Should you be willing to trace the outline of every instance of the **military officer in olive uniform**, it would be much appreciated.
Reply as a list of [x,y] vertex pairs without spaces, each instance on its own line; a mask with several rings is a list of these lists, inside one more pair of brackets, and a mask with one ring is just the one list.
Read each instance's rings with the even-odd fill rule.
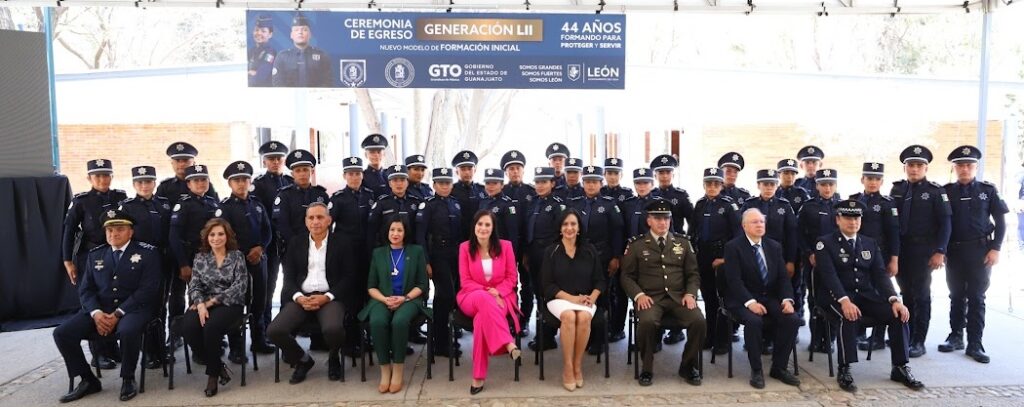
[[802,188],[808,192],[811,197],[818,197],[818,192],[816,186],[815,178],[819,169],[823,166],[824,152],[818,147],[813,145],[809,145],[802,148],[798,151],[797,158],[800,162],[800,166],[804,171],[805,175],[795,181],[795,185]]
[[[525,215],[526,219],[524,227],[525,234],[524,249],[526,256],[523,261],[527,266],[527,272],[520,273],[521,289],[521,305],[520,309],[528,320],[534,309],[534,298],[543,298],[540,285],[540,273],[543,262],[544,249],[558,239],[560,235],[560,225],[558,221],[562,213],[567,207],[566,202],[553,194],[554,182],[555,177],[554,168],[548,167],[535,167],[534,181],[537,194],[533,199]],[[544,338],[545,350],[557,348],[557,343],[554,339],[556,330],[548,329],[544,331],[548,337]],[[538,347],[537,338],[529,342],[530,349],[536,351]],[[538,316],[536,324],[543,323]],[[525,320],[521,325],[526,326]]]
[[464,150],[457,153],[453,158],[451,164],[456,169],[458,178],[454,185],[452,194],[460,204],[462,211],[462,219],[466,235],[469,236],[472,231],[472,220],[478,208],[479,201],[486,196],[483,185],[473,181],[478,160],[476,154],[471,151]]
[[[678,160],[672,155],[664,154],[653,158],[650,167],[656,174],[658,187],[652,192],[654,196],[659,197],[671,203],[673,221],[671,225],[675,233],[684,234],[686,224],[694,213],[692,204],[688,193],[683,189],[674,187],[672,183],[674,170],[678,165]],[[686,339],[681,329],[672,329],[664,339],[665,344],[676,344]]]
[[545,154],[549,161],[549,166],[555,170],[553,180],[555,189],[563,188],[566,184],[566,181],[564,171],[566,162],[569,158],[570,152],[567,146],[561,143],[551,143],[546,149]]
[[750,192],[743,188],[736,186],[736,179],[745,166],[745,161],[743,156],[736,152],[728,152],[718,159],[718,167],[723,171],[724,185],[722,191],[723,195],[731,197],[737,205],[742,205],[743,202],[751,197]]
[[[569,200],[569,207],[576,209],[580,213],[579,225],[580,231],[578,236],[594,245],[597,252],[601,269],[606,271],[609,277],[617,277],[620,267],[621,258],[624,251],[625,236],[623,229],[623,216],[616,200],[612,197],[601,195],[601,189],[604,178],[604,169],[597,166],[585,166],[582,173],[584,196]],[[588,346],[588,352],[594,356],[600,353],[606,340],[605,329],[592,329]],[[617,282],[612,285],[611,290],[621,290],[621,285]]]
[[[841,200],[836,191],[838,172],[833,169],[822,169],[817,172],[815,179],[817,195],[804,204],[797,218],[798,240],[801,257],[802,269],[798,277],[794,291],[797,303],[797,311],[802,318],[805,295],[809,287],[813,287],[811,279],[813,269],[815,265],[814,246],[820,236],[832,233],[836,230],[835,215],[835,205]],[[812,339],[809,350],[813,352],[827,353],[831,346],[830,339],[825,338],[824,322],[812,313],[810,324]],[[812,295],[806,295],[808,309],[813,309],[816,298]]]
[[629,198],[635,195],[631,188],[620,185],[623,168],[623,163],[621,159],[613,157],[605,159],[604,168],[604,178],[607,184],[600,189],[603,196],[609,196],[615,199],[617,203],[622,204]]
[[651,386],[653,378],[653,356],[655,345],[660,339],[660,327],[664,318],[671,318],[687,328],[689,338],[684,349],[678,372],[690,385],[701,385],[699,358],[706,330],[706,322],[696,303],[697,291],[701,284],[696,257],[689,241],[681,234],[672,233],[670,229],[672,208],[666,200],[655,200],[647,206],[647,222],[650,228],[649,233],[635,237],[629,242],[622,262],[621,283],[627,295],[633,299],[638,319],[637,342],[641,365],[639,380],[641,386]]
[[[623,222],[624,236],[627,240],[632,237],[647,233],[649,229],[646,222],[647,216],[646,208],[651,201],[661,199],[654,196],[651,192],[654,188],[653,172],[648,168],[638,168],[632,171],[633,179],[633,184],[637,194],[627,198],[620,205],[623,215]],[[615,291],[612,291],[609,327],[610,341],[614,342],[626,337],[624,332],[629,298],[623,290],[617,298]],[[660,340],[656,346],[655,352],[660,351],[661,343]],[[610,283],[613,287],[620,283]]]
[[[105,240],[104,228],[100,221],[101,217],[106,211],[117,207],[118,203],[127,198],[126,193],[122,190],[110,188],[113,175],[112,161],[105,159],[98,159],[87,162],[87,176],[91,186],[89,191],[76,194],[73,198],[64,218],[62,238],[62,261],[73,286],[79,283],[80,273],[84,271],[86,256],[91,250],[104,244]],[[113,348],[104,345],[100,356],[92,361],[104,369],[115,369]]]
[[[253,193],[263,206],[264,210],[272,210],[274,203],[281,188],[294,183],[294,179],[289,175],[284,173],[285,160],[290,148],[277,141],[269,141],[260,146],[259,152],[266,171],[254,178],[253,183],[254,188]],[[274,290],[280,273],[281,265],[280,246],[275,237],[265,251],[267,270],[267,300],[263,315],[263,326],[269,326],[271,319]],[[273,222],[271,220],[272,236],[277,236],[277,231],[273,229]]]
[[[194,165],[198,150],[192,145],[186,142],[179,141],[171,144],[166,150],[166,154],[171,160],[171,164],[174,171],[174,176],[163,180],[158,186],[155,194],[165,198],[172,207],[182,198],[190,194],[190,190],[186,179],[186,169]],[[206,194],[215,199],[219,199],[218,195],[213,186],[210,185]]]
[[[236,236],[238,249],[246,257],[246,267],[251,279],[252,302],[249,307],[253,317],[250,323],[251,345],[252,351],[269,355],[277,350],[267,340],[263,313],[267,307],[267,290],[273,290],[268,284],[265,252],[273,239],[273,232],[268,212],[257,197],[250,192],[253,167],[245,161],[235,161],[227,166],[223,173],[231,190],[231,195],[221,201],[222,218],[230,224]],[[237,364],[246,358],[241,335],[231,335],[229,359]]]
[[[884,176],[884,164],[876,162],[863,163],[861,182],[865,191],[851,195],[850,199],[858,200],[865,205],[865,210],[861,218],[861,226],[860,233],[875,240],[879,247],[887,271],[890,277],[898,273],[899,242],[899,225],[898,210],[890,197],[881,194],[880,190]],[[869,346],[873,346],[876,351],[885,347],[884,332],[873,333],[871,343],[866,336],[866,326],[861,326],[862,331],[858,337],[858,349],[867,350]]]
[[708,168],[704,170],[703,181],[705,195],[698,200],[689,223],[689,234],[696,243],[695,250],[701,285],[700,287],[707,317],[708,332],[705,336],[706,340],[705,347],[713,347],[717,354],[727,354],[731,342],[730,333],[725,332],[725,324],[718,324],[719,307],[720,303],[718,289],[720,285],[724,287],[717,279],[719,268],[724,262],[724,248],[726,243],[742,233],[739,206],[736,201],[723,193],[724,185],[723,171],[719,168]]
[[312,180],[318,160],[308,150],[296,149],[288,154],[286,164],[290,170],[294,183],[286,186],[279,190],[272,209],[272,219],[279,243],[283,251],[287,251],[286,245],[294,236],[298,236],[308,232],[306,228],[304,219],[307,206],[313,202],[327,203],[329,199],[325,188],[321,186],[312,184]]
[[839,226],[833,232],[819,237],[815,245],[817,291],[818,303],[835,314],[839,321],[838,332],[838,356],[839,370],[836,381],[843,390],[853,392],[857,390],[849,365],[858,361],[856,337],[861,318],[865,317],[887,326],[892,348],[890,379],[915,390],[921,390],[925,385],[914,378],[908,365],[908,345],[910,312],[901,302],[885,269],[884,261],[876,242],[871,238],[858,233],[865,206],[859,201],[851,199],[840,202],[837,206],[835,219]]
[[452,190],[453,172],[449,167],[432,169],[432,178],[435,194],[426,198],[421,209],[416,214],[416,242],[426,250],[428,265],[428,273],[434,287],[433,310],[438,317],[433,320],[434,335],[433,354],[448,357],[456,357],[462,352],[457,347],[454,355],[450,354],[451,339],[449,333],[449,321],[446,316],[454,309],[457,289],[459,285],[458,256],[458,248],[460,243],[465,240],[465,231],[462,224],[460,203],[451,195]]
[[791,205],[794,213],[798,214],[803,206],[810,198],[808,191],[801,187],[796,186],[796,178],[799,173],[795,159],[785,159],[779,161],[776,168],[779,176],[780,184],[777,193],[780,197],[785,198]]
[[951,217],[952,211],[946,190],[939,184],[928,181],[926,177],[929,164],[933,157],[931,151],[920,145],[912,145],[903,150],[900,156],[907,179],[894,182],[890,195],[897,205],[900,219],[900,244],[897,279],[906,305],[910,310],[910,358],[916,358],[926,353],[925,342],[931,316],[931,292],[932,272],[943,265],[952,230]]
[[272,85],[272,73],[277,51],[269,42],[273,35],[273,28],[272,19],[267,15],[259,15],[256,20],[252,35],[256,47],[248,50],[248,83],[250,87],[268,87]]
[[276,87],[331,87],[333,82],[331,57],[324,51],[309,44],[312,37],[310,22],[307,17],[297,14],[292,21],[290,36],[294,47],[282,51],[277,54],[272,72],[272,84]]
[[998,262],[1001,245],[1006,233],[1005,215],[1010,211],[993,183],[976,180],[977,168],[983,153],[974,146],[965,145],[956,148],[948,156],[948,160],[953,163],[958,181],[944,185],[952,206],[952,230],[948,251],[946,275],[951,300],[950,317],[951,332],[945,343],[939,346],[940,353],[964,349],[963,330],[966,325],[967,335],[966,354],[981,363],[990,363],[990,358],[985,352],[982,340],[985,323],[985,296],[990,284],[991,267]]
[[413,155],[405,158],[405,163],[408,174],[409,184],[408,193],[419,198],[423,200],[434,194],[431,189],[423,180],[428,167],[426,163],[424,155]]
[[390,193],[388,182],[383,173],[382,163],[384,150],[388,147],[388,141],[385,136],[378,134],[371,134],[364,138],[361,145],[367,160],[367,165],[363,173],[362,186],[373,191],[373,197],[377,198]]
[[[151,245],[161,258],[161,289],[166,290],[174,274],[174,262],[168,250],[168,238],[171,207],[165,198],[154,195],[157,178],[155,168],[151,166],[138,166],[132,168],[132,178],[136,196],[120,202],[118,208],[134,220],[133,240]],[[160,367],[165,353],[163,348],[166,339],[165,324],[161,324],[158,328],[148,333],[147,348],[147,364],[146,368],[153,369]],[[166,301],[160,301],[158,316],[166,322]],[[165,293],[161,293],[161,300]]]

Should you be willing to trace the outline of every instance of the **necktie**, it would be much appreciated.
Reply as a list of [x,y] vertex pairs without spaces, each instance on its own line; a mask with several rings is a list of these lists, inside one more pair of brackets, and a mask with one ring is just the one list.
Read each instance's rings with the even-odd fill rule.
[[118,265],[123,252],[122,250],[116,250],[113,252],[114,256],[114,263],[115,270]]
[[908,182],[902,206],[902,213],[900,213],[900,231],[901,235],[907,235],[909,231],[909,225],[912,203],[913,194],[912,189],[912,184]]
[[665,247],[665,238],[663,237],[659,237],[658,240],[659,247],[661,251],[663,251]]
[[582,215],[583,218],[581,228],[583,233],[587,233],[589,226],[589,218],[591,213],[592,207],[593,199],[589,198],[585,198],[585,204],[584,211]]
[[710,236],[710,211],[713,205],[712,206],[713,201],[708,200],[706,207],[705,205],[704,215],[702,219],[700,237],[700,241],[705,242],[709,240]]
[[249,236],[253,236],[260,240],[253,239],[253,243],[263,240],[257,236],[262,232],[259,226],[260,222],[259,214],[256,210],[255,201],[254,199],[248,199],[246,202],[246,215],[249,221],[250,231]]
[[754,253],[757,260],[758,265],[758,269],[763,282],[767,282],[768,272],[765,260],[761,252],[761,244],[753,244]]
[[302,87],[308,86],[307,77],[307,53],[308,49],[300,51],[298,65],[298,81],[297,86]]
[[540,208],[541,198],[538,198],[534,200],[532,211],[530,211],[527,228],[527,241],[530,242],[533,240],[534,236],[535,224],[538,213]]
[[446,202],[448,210],[449,225],[450,229],[449,237],[453,239],[460,239],[458,231],[461,229],[460,211],[456,208],[454,199],[449,198],[441,198]]

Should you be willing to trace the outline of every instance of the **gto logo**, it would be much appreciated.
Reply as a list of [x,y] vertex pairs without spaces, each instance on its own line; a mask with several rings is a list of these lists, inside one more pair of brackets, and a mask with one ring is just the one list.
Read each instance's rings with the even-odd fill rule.
[[428,73],[431,77],[438,78],[460,78],[463,72],[461,66],[454,64],[433,64],[428,67]]

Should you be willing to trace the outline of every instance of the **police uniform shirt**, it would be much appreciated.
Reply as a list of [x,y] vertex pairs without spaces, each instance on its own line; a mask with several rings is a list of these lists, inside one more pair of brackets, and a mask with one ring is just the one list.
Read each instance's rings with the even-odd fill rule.
[[851,195],[849,199],[854,199],[864,204],[866,209],[863,211],[861,227],[858,234],[870,237],[877,243],[883,256],[883,261],[888,262],[891,257],[899,255],[900,238],[899,233],[899,212],[892,198],[876,192],[871,194],[861,193]]
[[106,244],[94,248],[87,255],[79,290],[80,301],[83,311],[93,314],[97,311],[101,312],[112,313],[119,309],[125,314],[144,309],[153,310],[159,306],[160,288],[161,257],[154,246],[132,239],[119,249],[123,251],[118,260],[114,253],[114,248]]
[[689,225],[689,233],[698,244],[718,243],[724,247],[724,243],[730,240],[741,231],[739,206],[731,197],[720,195],[715,198],[709,198],[705,196],[699,199],[693,211],[693,217]]
[[557,239],[560,234],[560,226],[558,223],[561,214],[567,207],[564,200],[551,194],[544,197],[535,196],[527,214],[525,241],[531,244],[547,244]]
[[987,238],[994,233],[994,239],[989,244],[989,250],[1000,250],[1006,229],[1004,220],[1004,215],[1009,212],[1009,208],[998,193],[996,186],[989,182],[973,180],[967,184],[961,184],[957,182],[946,184],[944,188],[950,200],[952,212],[952,231],[950,242],[968,242]]
[[578,183],[573,185],[566,184],[564,190],[560,195],[564,200],[569,201],[579,197],[586,196],[582,186],[582,183]]
[[635,196],[628,198],[623,204],[624,223],[625,235],[627,237],[639,236],[648,232],[649,228],[646,221],[647,217],[646,207],[653,199],[660,199],[651,194],[644,196]]
[[896,298],[896,291],[888,274],[876,242],[872,238],[858,234],[851,241],[838,230],[816,239],[814,246],[816,262],[815,274],[821,278],[817,284],[818,298],[833,303],[848,296],[854,303],[864,300],[887,303]]
[[462,214],[460,204],[452,196],[444,197],[435,195],[427,198],[415,216],[416,224],[416,243],[426,249],[428,258],[430,257],[432,248],[457,248],[460,243],[466,240],[461,218]]
[[249,86],[260,87],[272,86],[272,73],[277,52],[268,42],[248,50],[248,69],[249,73],[248,82]]
[[502,187],[502,193],[510,198],[521,214],[527,213],[530,207],[530,204],[533,198],[536,197],[536,192],[534,186],[530,184],[520,182],[518,184],[509,182]]
[[722,195],[728,196],[733,199],[734,203],[741,204],[747,199],[751,198],[750,192],[744,188],[733,185],[731,186],[724,186],[721,192]]
[[126,199],[119,204],[119,209],[128,214],[134,221],[132,239],[160,248],[167,248],[171,213],[171,206],[165,198],[154,195],[151,199],[145,199],[139,196]]
[[375,168],[368,165],[363,171],[362,187],[372,191],[374,197],[379,197],[390,194],[392,192],[388,183],[384,176],[382,168]]
[[[168,203],[172,208],[183,198],[191,194],[186,180],[175,177],[171,177],[161,181],[156,190],[155,195],[160,196],[167,199]],[[215,190],[212,181],[205,195],[210,197],[215,200],[219,200],[219,196]]]
[[497,231],[500,238],[511,241],[515,249],[518,252],[521,240],[520,227],[522,223],[520,216],[521,211],[517,208],[512,199],[501,193],[494,196],[487,196],[479,201],[478,206],[478,210],[487,210],[492,212],[498,219]]
[[453,184],[453,188],[450,195],[458,201],[462,210],[462,214],[463,226],[468,236],[472,231],[472,219],[478,208],[479,200],[483,199],[486,195],[483,185],[475,182],[465,182],[457,179]]
[[789,187],[784,187],[780,186],[777,191],[776,195],[786,199],[790,203],[794,213],[798,215],[804,203],[806,203],[811,197],[807,190],[794,184]]
[[272,74],[272,82],[274,87],[331,87],[333,84],[331,72],[330,57],[325,51],[313,46],[308,46],[304,49],[293,47],[278,53],[274,63]]
[[[62,239],[62,255],[63,261],[72,261],[76,253],[85,253],[93,248],[105,244],[106,240],[105,230],[100,219],[104,212],[117,207],[118,203],[126,199],[127,195],[123,190],[115,189],[110,189],[106,192],[101,192],[95,189],[77,194],[72,199],[64,219]],[[80,246],[76,248],[75,243],[78,232],[82,233]]]
[[236,235],[239,250],[246,255],[253,248],[258,246],[265,249],[269,246],[272,239],[272,231],[271,224],[266,208],[251,194],[245,200],[233,195],[221,201],[222,216],[232,227]]
[[670,185],[664,188],[658,187],[652,190],[651,195],[665,199],[672,204],[672,230],[679,234],[685,233],[684,222],[690,220],[694,212],[694,208],[688,194],[685,190]]
[[265,209],[270,210],[272,209],[279,190],[286,186],[294,184],[294,180],[291,175],[283,174],[277,174],[266,172],[255,177],[252,182],[254,188],[252,194],[256,196]]
[[329,197],[323,187],[318,185],[312,185],[307,188],[300,188],[296,183],[280,189],[272,210],[272,220],[275,226],[274,230],[285,244],[293,237],[308,232],[304,221],[306,209],[311,202],[328,203]]
[[952,211],[946,190],[938,184],[924,179],[912,184],[906,180],[894,181],[890,195],[898,209],[900,224],[901,245],[909,244],[926,243],[934,246],[936,253],[945,253],[951,234],[951,219]]
[[423,182],[409,182],[409,185],[407,189],[407,193],[411,195],[415,196],[421,200],[424,200],[428,197],[433,196],[434,192],[430,186]]
[[380,198],[375,202],[371,206],[367,227],[367,240],[370,247],[376,247],[385,244],[387,237],[387,230],[384,222],[394,215],[402,219],[407,227],[405,234],[408,242],[416,236],[416,215],[424,202],[417,197],[406,194],[402,199],[392,194]]
[[809,177],[803,176],[796,179],[793,186],[799,187],[805,190],[810,198],[815,198],[819,196],[816,186],[816,177]]
[[179,266],[191,266],[196,252],[200,247],[200,232],[207,222],[212,218],[221,216],[220,204],[217,200],[207,195],[201,197],[194,194],[189,194],[173,206],[170,223],[169,244]]
[[603,260],[618,257],[624,252],[624,234],[623,229],[624,223],[622,214],[616,200],[611,197],[599,195],[593,198],[584,196],[571,200],[569,206],[580,212],[580,236],[594,245]]
[[370,189],[363,187],[354,190],[347,186],[333,193],[328,204],[330,213],[334,224],[334,232],[347,237],[356,241],[362,241],[366,239],[368,219],[370,208],[375,201],[373,193]]
[[790,202],[784,198],[775,195],[770,200],[765,200],[760,196],[751,198],[745,201],[742,206],[740,212],[742,219],[742,213],[749,209],[757,209],[766,217],[766,236],[782,245],[785,262],[795,262],[798,256],[797,247],[797,232],[796,215]]
[[601,187],[600,194],[603,196],[608,196],[613,198],[620,205],[635,194],[631,188],[621,186],[611,187],[606,185]]
[[820,197],[815,197],[803,205],[800,212],[797,216],[798,244],[801,255],[809,254],[813,252],[815,243],[820,236],[834,232],[837,228],[835,221],[835,206],[840,200],[838,194],[833,194],[832,199],[826,200]]

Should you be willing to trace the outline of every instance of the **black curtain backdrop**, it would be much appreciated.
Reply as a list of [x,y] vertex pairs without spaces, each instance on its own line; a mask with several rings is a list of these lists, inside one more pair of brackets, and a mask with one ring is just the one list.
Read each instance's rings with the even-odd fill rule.
[[62,175],[50,177],[0,178],[0,331],[26,329],[55,324],[61,320],[54,317],[74,311],[80,307],[76,289],[69,281],[61,260],[61,241],[63,220],[72,196],[68,179]]

